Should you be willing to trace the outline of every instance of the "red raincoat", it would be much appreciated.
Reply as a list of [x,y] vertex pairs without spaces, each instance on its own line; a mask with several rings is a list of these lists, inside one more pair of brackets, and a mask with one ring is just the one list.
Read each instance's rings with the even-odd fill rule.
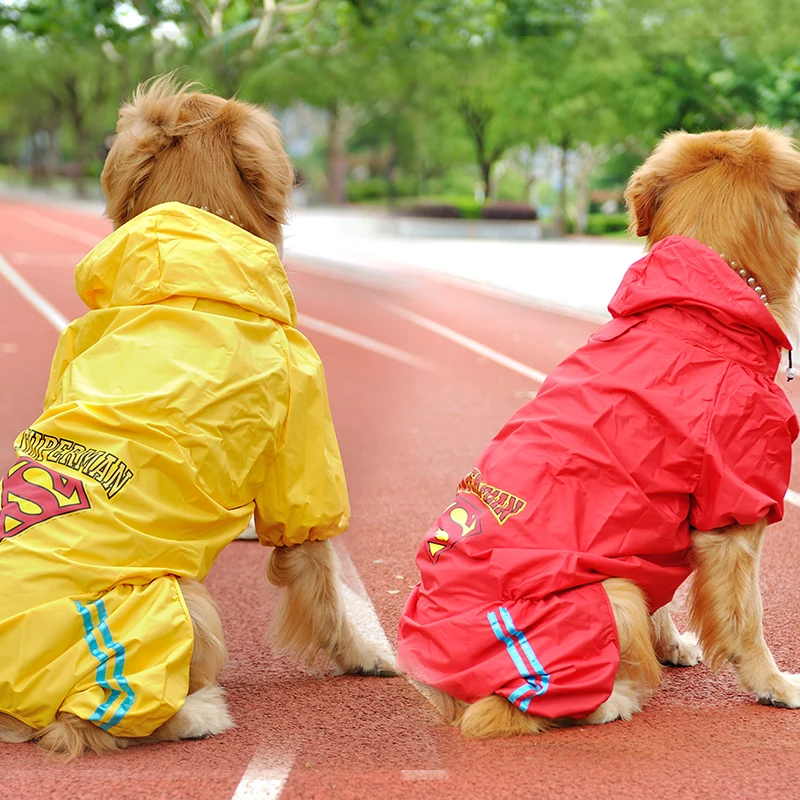
[[651,612],[668,603],[690,572],[690,527],[707,531],[731,524],[781,520],[798,421],[784,393],[774,382],[782,348],[791,348],[787,338],[757,295],[713,250],[692,239],[670,236],[629,269],[609,307],[614,318],[554,370],[535,398],[507,422],[457,489],[456,499],[432,526],[416,557],[422,578],[407,601],[399,630],[399,664],[413,677],[470,703],[496,692],[529,713],[547,717],[585,717],[611,695],[619,654],[615,622],[601,581],[612,576],[631,579],[645,592]]

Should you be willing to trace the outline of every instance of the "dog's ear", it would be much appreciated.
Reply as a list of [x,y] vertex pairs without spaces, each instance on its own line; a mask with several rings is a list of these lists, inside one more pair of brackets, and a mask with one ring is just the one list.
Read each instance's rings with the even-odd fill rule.
[[770,150],[769,168],[770,181],[783,195],[786,201],[788,211],[795,226],[800,227],[800,152],[797,148],[796,143],[789,137],[776,131],[765,129],[758,129],[753,135],[759,135],[762,141],[766,143]]
[[230,131],[231,151],[235,166],[246,188],[252,196],[259,211],[267,219],[278,224],[285,224],[290,194],[294,180],[294,172],[289,158],[285,151],[283,139],[275,119],[264,109],[239,101],[228,101],[220,112],[218,125],[226,126]]
[[135,216],[138,199],[153,170],[158,155],[172,146],[183,134],[179,120],[181,103],[174,100],[185,94],[192,84],[187,84],[180,88],[176,86],[174,76],[170,74],[138,87],[131,101],[121,108],[117,128],[117,135],[105,163],[101,177],[101,183],[107,203],[106,213],[116,228]]
[[630,231],[637,236],[643,237],[649,235],[654,214],[660,202],[663,184],[654,165],[648,161],[639,167],[631,177],[625,191],[624,196],[630,219]]

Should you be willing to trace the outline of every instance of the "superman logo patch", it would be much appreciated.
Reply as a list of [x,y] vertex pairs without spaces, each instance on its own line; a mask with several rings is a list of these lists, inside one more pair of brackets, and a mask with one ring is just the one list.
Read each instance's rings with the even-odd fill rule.
[[83,483],[78,479],[66,476],[27,457],[22,457],[10,469],[0,485],[0,540],[14,536],[32,527],[55,517],[90,508],[90,504]]
[[485,509],[464,495],[459,495],[457,500],[447,508],[437,521],[434,527],[426,538],[424,546],[427,554],[433,563],[437,562],[441,554],[452,548],[459,541],[467,537],[477,535],[482,532],[481,516]]

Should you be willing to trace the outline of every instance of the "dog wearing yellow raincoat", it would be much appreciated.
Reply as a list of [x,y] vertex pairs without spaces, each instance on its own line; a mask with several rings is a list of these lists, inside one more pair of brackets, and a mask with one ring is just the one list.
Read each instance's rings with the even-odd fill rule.
[[341,672],[391,676],[394,668],[359,635],[346,616],[331,538],[347,529],[349,511],[346,487],[320,360],[298,328],[295,304],[281,261],[281,231],[294,175],[272,117],[252,105],[177,88],[163,77],[141,89],[121,111],[117,137],[101,178],[114,231],[77,266],[75,287],[90,311],[62,332],[52,366],[44,413],[19,435],[0,495],[0,742],[29,741],[69,758],[88,750],[103,752],[142,742],[211,736],[232,726],[217,676],[227,659],[218,611],[202,582],[220,551],[243,531],[253,514],[260,542],[274,547],[266,573],[272,584],[286,588],[276,613],[276,644],[309,662],[325,662]]

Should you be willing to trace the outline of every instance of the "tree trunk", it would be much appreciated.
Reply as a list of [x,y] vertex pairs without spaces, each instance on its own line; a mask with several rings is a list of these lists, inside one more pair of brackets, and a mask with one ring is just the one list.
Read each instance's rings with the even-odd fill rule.
[[[398,159],[398,134],[396,122],[392,125],[389,149],[386,168],[386,174],[388,197],[388,206],[393,209],[396,204],[397,196],[396,175]],[[398,116],[394,116],[395,121]]]
[[330,115],[328,133],[328,158],[327,173],[328,183],[326,197],[327,202],[334,204],[343,204],[347,202],[347,170],[345,126],[339,104],[334,104],[329,108]]
[[524,177],[523,182],[523,187],[521,201],[533,207],[535,206],[534,199],[534,188],[536,184],[536,176],[529,175]]
[[58,128],[52,127],[47,129],[48,136],[47,151],[45,157],[45,179],[47,187],[51,184],[52,180],[58,169],[59,159],[60,155],[59,151]]
[[570,144],[570,134],[563,134],[560,146],[561,150],[560,165],[560,185],[559,198],[556,215],[556,231],[557,235],[562,236],[566,233],[567,221],[567,156]]
[[576,190],[576,233],[580,235],[585,235],[587,231],[590,201],[589,194],[589,170],[583,168],[583,164],[578,174]]
[[46,149],[40,145],[38,131],[31,139],[31,158],[30,167],[31,181],[34,186],[45,186],[49,185],[46,167]]
[[493,162],[486,160],[481,160],[480,167],[484,187],[486,203],[493,198],[494,186],[492,182],[492,176]]
[[75,173],[73,178],[75,193],[78,198],[85,198],[87,194],[87,175],[90,158],[91,146],[91,141],[85,127],[83,115],[80,110],[76,108],[71,115],[75,139],[75,151],[74,155],[75,165]]

